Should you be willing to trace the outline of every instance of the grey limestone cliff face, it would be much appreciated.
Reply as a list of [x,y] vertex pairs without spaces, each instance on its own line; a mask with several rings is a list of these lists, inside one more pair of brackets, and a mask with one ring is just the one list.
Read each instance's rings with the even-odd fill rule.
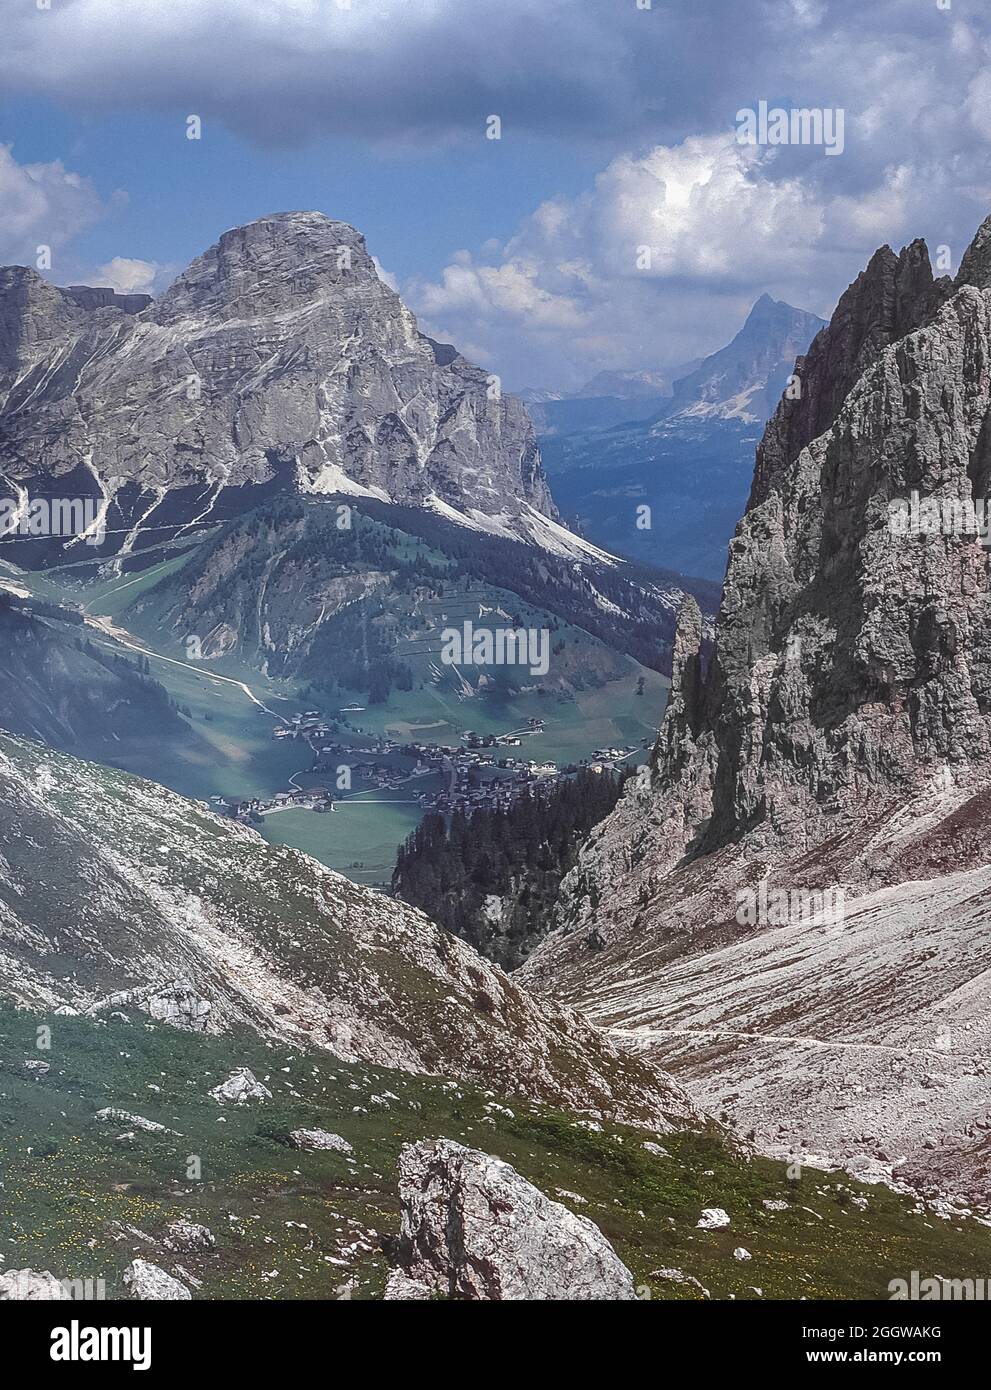
[[81,332],[86,322],[86,315],[82,307],[35,272],[25,267],[9,266],[0,268],[0,388],[9,393],[23,364],[43,358],[53,351],[58,342],[76,332]]
[[152,301],[152,295],[141,293],[118,293],[111,288],[84,286],[69,286],[59,291],[84,309],[96,309],[109,307],[118,309],[125,313],[136,314],[149,307]]
[[209,514],[221,492],[247,484],[272,483],[305,491],[363,493],[410,505],[426,505],[433,497],[460,509],[513,519],[528,506],[554,516],[530,420],[518,399],[501,394],[485,372],[419,332],[413,315],[379,275],[362,236],[351,227],[312,211],[271,216],[228,232],[183,272],[161,298],[143,310],[54,288],[29,269],[10,267],[0,271],[0,473],[11,484],[48,486],[57,478],[110,500],[109,525],[126,537],[140,518],[144,528]]
[[[832,321],[797,365],[802,397],[782,401],[759,446],[752,495],[730,547],[713,658],[704,674],[700,668],[700,621],[693,605],[686,605],[679,623],[672,694],[648,776],[632,788],[593,841],[569,886],[584,905],[639,863],[661,872],[682,858],[743,841],[761,849],[810,847],[944,775],[963,783],[986,773],[991,747],[991,590],[986,549],[976,533],[902,535],[891,525],[891,507],[911,495],[968,503],[991,495],[991,303],[978,250],[969,252],[956,282],[933,280],[924,243],[915,242],[898,256],[884,247],[841,299]],[[590,869],[606,843],[611,863]],[[580,910],[570,896],[563,914]]]

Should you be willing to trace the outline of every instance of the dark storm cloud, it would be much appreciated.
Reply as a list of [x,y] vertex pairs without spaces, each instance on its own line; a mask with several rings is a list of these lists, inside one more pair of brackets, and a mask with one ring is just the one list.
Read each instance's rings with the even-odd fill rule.
[[[3,0],[5,39],[0,72],[9,89],[38,91],[88,105],[191,109],[264,141],[303,141],[329,131],[390,141],[475,137],[486,115],[498,112],[512,129],[575,139],[670,143],[687,132],[703,133],[730,125],[737,108],[763,97],[804,104],[866,104],[877,76],[932,70],[928,100],[958,102],[962,94],[946,58],[951,29],[983,21],[980,5],[958,0],[947,13],[933,0],[888,0],[863,6],[846,0],[681,0],[640,9],[635,0],[353,0],[346,7],[332,0],[63,0],[45,12],[18,0]],[[919,110],[902,112],[902,121],[919,121]]]

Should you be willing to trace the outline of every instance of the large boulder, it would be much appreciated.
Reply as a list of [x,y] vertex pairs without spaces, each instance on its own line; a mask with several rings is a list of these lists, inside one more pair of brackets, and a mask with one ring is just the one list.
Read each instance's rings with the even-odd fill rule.
[[95,1119],[102,1122],[128,1126],[152,1134],[166,1134],[175,1135],[177,1132],[137,1114],[115,1107],[107,1107],[95,1113]]
[[10,1270],[0,1275],[0,1301],[36,1301],[67,1300],[70,1296],[60,1280],[48,1271],[36,1272],[30,1269]]
[[[632,1276],[594,1223],[551,1200],[500,1159],[445,1139],[406,1145],[399,1160],[399,1191],[403,1209],[397,1260],[405,1277],[418,1285],[453,1298],[473,1300],[624,1301],[636,1299]],[[401,1281],[392,1280],[386,1296],[396,1297],[395,1286]]]
[[132,1298],[144,1301],[186,1301],[191,1299],[191,1294],[188,1288],[159,1266],[147,1261],[136,1259],[126,1269],[123,1276],[123,1281]]

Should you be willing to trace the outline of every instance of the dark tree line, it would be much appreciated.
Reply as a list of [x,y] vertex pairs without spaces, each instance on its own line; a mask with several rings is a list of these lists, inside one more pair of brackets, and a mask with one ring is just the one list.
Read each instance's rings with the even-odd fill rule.
[[479,809],[469,816],[459,811],[447,818],[439,814],[428,815],[400,848],[392,883],[395,893],[506,969],[517,967],[548,931],[560,883],[576,861],[578,850],[587,833],[614,808],[622,789],[625,773],[585,770],[522,797],[507,810]]

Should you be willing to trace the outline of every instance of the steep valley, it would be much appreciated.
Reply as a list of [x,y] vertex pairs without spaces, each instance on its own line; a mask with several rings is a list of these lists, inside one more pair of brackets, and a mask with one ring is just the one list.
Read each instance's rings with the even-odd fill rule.
[[[0,272],[0,474],[18,500],[76,492],[97,503],[102,538],[5,536],[0,615],[9,650],[0,690],[0,1154],[11,1205],[2,1234],[21,1266],[128,1288],[134,1258],[162,1263],[198,1297],[378,1297],[410,1280],[396,1261],[412,1215],[397,1174],[413,1145],[447,1139],[504,1160],[567,1214],[590,1217],[645,1298],[884,1298],[890,1280],[919,1269],[979,1274],[990,1249],[991,1028],[987,1009],[989,693],[987,549],[976,534],[896,535],[889,507],[914,490],[961,502],[981,496],[991,476],[991,218],[952,281],[934,279],[923,243],[877,253],[803,355],[816,320],[769,299],[744,337],[685,376],[660,416],[551,441],[567,506],[581,501],[587,467],[609,472],[584,497],[617,540],[661,451],[666,531],[629,557],[562,524],[527,411],[483,370],[423,333],[349,225],[294,212],[230,230],[150,303],[60,290],[20,266]],[[433,811],[440,921],[477,910],[457,936],[403,900],[397,846]],[[553,853],[520,807],[535,787],[582,788],[622,767],[622,796],[590,796]],[[680,573],[682,560],[714,573],[746,452],[794,349],[797,383],[768,421],[722,587]],[[468,834],[479,812],[501,852],[465,856],[470,885],[444,872],[445,836]],[[838,895],[842,910],[766,916],[770,893]],[[521,640],[514,659],[474,654],[472,630]],[[168,1222],[208,1226],[213,1242],[176,1251]],[[782,329],[769,348],[757,331],[765,313]],[[492,879],[505,887],[495,931]]]
[[[436,744],[456,751],[467,734],[526,737],[527,753],[557,770],[591,760],[597,748],[621,748],[640,759],[663,703],[677,608],[686,592],[713,614],[716,586],[614,557],[559,525],[527,411],[456,351],[421,334],[410,311],[381,277],[356,229],[313,212],[271,216],[227,232],[154,300],[55,287],[25,267],[7,267],[0,277],[0,471],[22,523],[4,532],[0,592],[51,610],[24,638],[24,662],[55,671],[77,707],[41,712],[31,681],[12,676],[6,728],[163,782],[198,801],[264,801],[321,784],[307,742],[274,739],[294,713],[310,707],[332,732],[343,764],[359,749],[357,778],[327,817],[291,805],[258,821],[265,835],[305,849],[364,882],[387,885],[399,845],[445,785],[439,761],[422,783],[412,780],[417,758],[400,758],[387,745]],[[443,633],[466,624],[514,631],[547,643],[547,670],[442,661]],[[35,535],[25,517],[66,495],[87,502],[95,517],[84,534]],[[146,684],[123,699],[106,688],[132,668]],[[70,652],[83,628],[83,656]]]

